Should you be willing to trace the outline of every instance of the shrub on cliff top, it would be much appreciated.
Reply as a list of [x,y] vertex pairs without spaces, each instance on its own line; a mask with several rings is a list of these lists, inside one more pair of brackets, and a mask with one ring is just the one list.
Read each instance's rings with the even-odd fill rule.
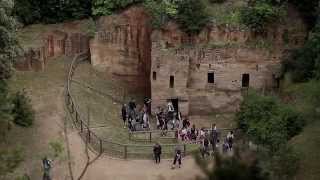
[[144,5],[144,6],[152,17],[152,24],[154,28],[160,28],[171,19],[175,17],[177,13],[177,1],[169,0],[163,0],[159,1],[151,0],[145,0]]
[[179,23],[182,30],[189,34],[194,34],[198,33],[206,26],[209,21],[209,16],[205,11],[205,7],[202,1],[198,0],[183,0],[178,2],[177,10],[177,14],[176,18],[178,23]]
[[255,2],[249,4],[249,6],[245,7],[241,10],[241,19],[242,23],[249,27],[252,31],[260,33],[266,31],[267,26],[273,23],[278,21],[282,16],[283,12],[281,7],[279,6],[273,5],[273,3],[266,1],[262,0],[260,1],[253,1]]
[[120,10],[121,10],[133,4],[139,3],[145,1],[143,0],[93,0],[92,3],[92,7],[93,15],[96,16],[110,15],[114,12]]

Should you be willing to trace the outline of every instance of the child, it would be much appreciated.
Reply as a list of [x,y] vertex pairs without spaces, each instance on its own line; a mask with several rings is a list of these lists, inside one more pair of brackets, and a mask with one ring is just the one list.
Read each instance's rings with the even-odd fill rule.
[[178,163],[178,167],[181,168],[181,164],[182,156],[181,150],[177,148],[176,151],[172,167],[173,170],[175,168],[177,161]]

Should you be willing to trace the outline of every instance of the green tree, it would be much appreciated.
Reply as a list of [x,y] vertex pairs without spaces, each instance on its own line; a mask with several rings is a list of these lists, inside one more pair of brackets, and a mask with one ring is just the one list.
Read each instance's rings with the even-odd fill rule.
[[30,126],[33,124],[34,118],[34,110],[33,110],[31,105],[30,100],[26,95],[24,91],[22,91],[16,93],[13,99],[13,105],[14,105],[12,113],[13,113],[14,119],[14,123],[21,126],[26,127]]
[[177,1],[163,0],[159,1],[151,0],[145,0],[144,5],[144,6],[152,17],[152,24],[154,28],[160,28],[171,19],[172,19],[176,16],[177,12]]
[[277,152],[279,148],[294,136],[301,132],[305,122],[301,115],[290,106],[282,104],[279,100],[274,97],[270,96],[262,96],[250,91],[248,95],[245,98],[241,105],[240,110],[237,114],[237,119],[239,127],[245,132],[253,142],[267,148],[271,153]]
[[110,15],[116,11],[122,10],[123,9],[133,4],[135,4],[143,2],[145,0],[93,0],[92,3],[93,3],[92,7],[93,15],[97,16]]
[[198,0],[184,0],[182,1],[178,1],[177,12],[176,20],[180,25],[182,30],[191,35],[192,34],[196,34],[198,33],[206,26],[209,21],[209,16],[205,11],[205,7],[202,1]]
[[271,2],[263,0],[258,0],[260,1],[253,1],[247,6],[242,9],[240,15],[242,23],[246,25],[248,27],[253,31],[258,33],[262,33],[266,31],[267,27],[271,24],[278,21],[282,17],[283,11],[281,7],[274,5]]
[[6,141],[6,135],[9,130],[10,130],[12,123],[13,118],[12,115],[11,110],[12,112],[12,105],[11,100],[9,96],[6,82],[4,80],[0,80],[0,132],[2,136],[1,138],[3,138],[3,141]]
[[12,65],[18,52],[16,34],[16,23],[13,17],[12,16],[12,12],[13,2],[10,0],[0,0],[0,80],[9,78],[11,74],[12,70]]
[[15,0],[14,11],[14,13],[17,17],[19,21],[20,22],[26,25],[35,23],[39,22],[39,21],[41,17],[40,5],[40,1],[34,0]]

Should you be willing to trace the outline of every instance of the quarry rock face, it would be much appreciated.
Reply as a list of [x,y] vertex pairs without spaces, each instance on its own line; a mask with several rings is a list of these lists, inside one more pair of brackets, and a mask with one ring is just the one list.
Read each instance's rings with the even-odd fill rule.
[[149,80],[150,66],[151,41],[150,40],[151,28],[148,15],[142,7],[133,7],[127,10],[126,10],[120,14],[102,17],[97,22],[98,29],[95,37],[90,41],[91,57],[91,63],[95,68],[104,70],[110,77],[110,75],[128,83],[133,88],[142,91],[149,95],[150,91],[150,84]]
[[[153,31],[152,40],[151,62],[152,66],[150,79],[151,83],[152,105],[154,111],[158,106],[165,107],[168,100],[172,100],[183,116],[192,115],[207,115],[211,113],[221,113],[234,112],[238,109],[244,93],[250,88],[261,90],[270,90],[278,87],[280,78],[281,60],[288,50],[298,47],[302,45],[306,36],[306,29],[301,19],[295,14],[289,14],[290,19],[288,19],[281,25],[273,27],[260,39],[253,33],[248,30],[235,27],[230,27],[226,25],[220,26],[211,25],[206,28],[198,35],[190,36],[181,31],[177,25],[171,22],[165,27],[160,30]],[[260,47],[259,42],[269,43],[267,47]]]
[[45,69],[47,63],[50,58],[54,58],[63,55],[72,56],[76,54],[89,51],[89,36],[79,33],[69,33],[61,31],[56,30],[51,32],[42,37],[42,42],[39,47],[35,48],[30,48],[24,51],[23,55],[19,57],[15,65],[15,69],[22,71],[41,71]]

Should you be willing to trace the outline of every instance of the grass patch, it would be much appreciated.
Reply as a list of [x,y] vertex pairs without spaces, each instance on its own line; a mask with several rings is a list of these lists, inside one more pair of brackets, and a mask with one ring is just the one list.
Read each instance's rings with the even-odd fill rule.
[[296,179],[302,180],[306,179],[311,180],[315,180],[319,179],[320,175],[320,156],[319,152],[320,144],[320,129],[319,112],[316,110],[318,102],[316,102],[315,98],[315,93],[319,91],[317,84],[318,82],[313,81],[305,83],[299,83],[293,84],[289,81],[290,77],[287,76],[283,85],[281,94],[283,99],[284,99],[291,104],[304,116],[307,121],[307,125],[304,129],[302,133],[292,139],[290,143],[293,147],[300,155],[301,159],[300,164],[300,168],[296,176]]
[[289,144],[292,144],[294,148],[298,152],[299,152],[301,159],[300,164],[300,168],[297,174],[297,179],[301,179],[302,180],[306,179],[311,180],[318,180],[320,176],[320,156],[319,152],[320,144],[320,121],[316,121],[316,122],[311,123],[305,127],[303,132],[292,140]]

